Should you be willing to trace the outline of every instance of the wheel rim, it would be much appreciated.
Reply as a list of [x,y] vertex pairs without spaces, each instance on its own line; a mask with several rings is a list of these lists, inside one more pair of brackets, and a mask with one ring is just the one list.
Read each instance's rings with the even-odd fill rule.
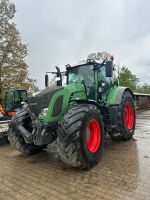
[[97,120],[93,119],[88,123],[88,124],[86,132],[86,142],[88,150],[92,153],[94,153],[98,150],[101,140],[101,131],[100,126]]
[[128,129],[132,129],[134,121],[134,110],[132,105],[129,101],[125,106],[124,111],[124,120],[125,124]]

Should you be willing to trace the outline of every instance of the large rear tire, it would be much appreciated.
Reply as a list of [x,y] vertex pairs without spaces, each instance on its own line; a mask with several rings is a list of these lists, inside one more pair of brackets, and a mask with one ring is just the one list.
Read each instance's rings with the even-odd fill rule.
[[74,167],[82,169],[89,169],[96,165],[99,159],[103,149],[104,141],[104,133],[103,122],[101,114],[99,110],[96,106],[92,105],[84,104],[83,106],[82,104],[71,108],[65,113],[63,119],[60,121],[58,129],[58,138],[57,136],[58,152],[60,157],[63,162],[72,167]]
[[135,127],[135,102],[132,95],[129,91],[125,91],[122,97],[122,98],[119,110],[119,128],[118,130],[114,129],[114,131],[109,132],[109,134],[113,140],[125,140],[132,139],[133,135],[134,135]]
[[40,152],[45,148],[47,147],[45,145],[41,146],[38,146],[33,144],[29,144],[25,143],[24,139],[13,123],[14,122],[10,122],[9,128],[8,131],[8,139],[11,145],[12,146],[16,148],[16,149],[24,154],[31,155],[36,154]]

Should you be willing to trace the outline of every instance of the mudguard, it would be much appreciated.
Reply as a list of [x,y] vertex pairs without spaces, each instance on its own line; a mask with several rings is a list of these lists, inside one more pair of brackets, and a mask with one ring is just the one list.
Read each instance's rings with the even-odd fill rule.
[[135,98],[134,94],[130,88],[119,86],[115,86],[111,88],[107,95],[106,101],[108,105],[119,105],[121,102],[122,96],[125,91],[129,91],[132,95],[134,100],[135,100]]

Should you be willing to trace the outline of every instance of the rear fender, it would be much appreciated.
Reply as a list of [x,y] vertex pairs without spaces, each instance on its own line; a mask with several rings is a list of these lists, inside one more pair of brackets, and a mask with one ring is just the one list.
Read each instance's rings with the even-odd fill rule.
[[108,105],[119,105],[121,103],[122,97],[124,92],[126,91],[130,92],[135,102],[135,98],[134,94],[130,88],[119,86],[115,86],[113,87],[112,87],[107,95],[107,97],[106,101]]

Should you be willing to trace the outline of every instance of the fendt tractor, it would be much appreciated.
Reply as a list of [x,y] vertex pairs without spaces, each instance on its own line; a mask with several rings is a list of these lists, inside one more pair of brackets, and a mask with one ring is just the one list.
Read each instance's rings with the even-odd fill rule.
[[[66,72],[62,73],[66,75],[66,85],[62,85],[62,75],[59,68],[57,67],[57,72],[51,72],[57,75],[57,86],[48,87],[43,91],[33,97],[29,98],[28,103],[24,103],[22,107],[13,118],[9,126],[8,135],[10,143],[20,151],[26,154],[33,154],[37,153],[43,149],[49,144],[55,142],[57,145],[59,155],[62,161],[69,166],[81,169],[89,169],[96,165],[102,153],[104,142],[104,135],[109,134],[113,140],[127,140],[132,138],[135,128],[135,98],[133,93],[129,88],[120,86],[118,84],[113,77],[113,56],[107,53],[99,53],[94,56],[89,56],[86,61],[74,66],[66,65]],[[46,74],[45,82],[48,86],[48,74]]]

